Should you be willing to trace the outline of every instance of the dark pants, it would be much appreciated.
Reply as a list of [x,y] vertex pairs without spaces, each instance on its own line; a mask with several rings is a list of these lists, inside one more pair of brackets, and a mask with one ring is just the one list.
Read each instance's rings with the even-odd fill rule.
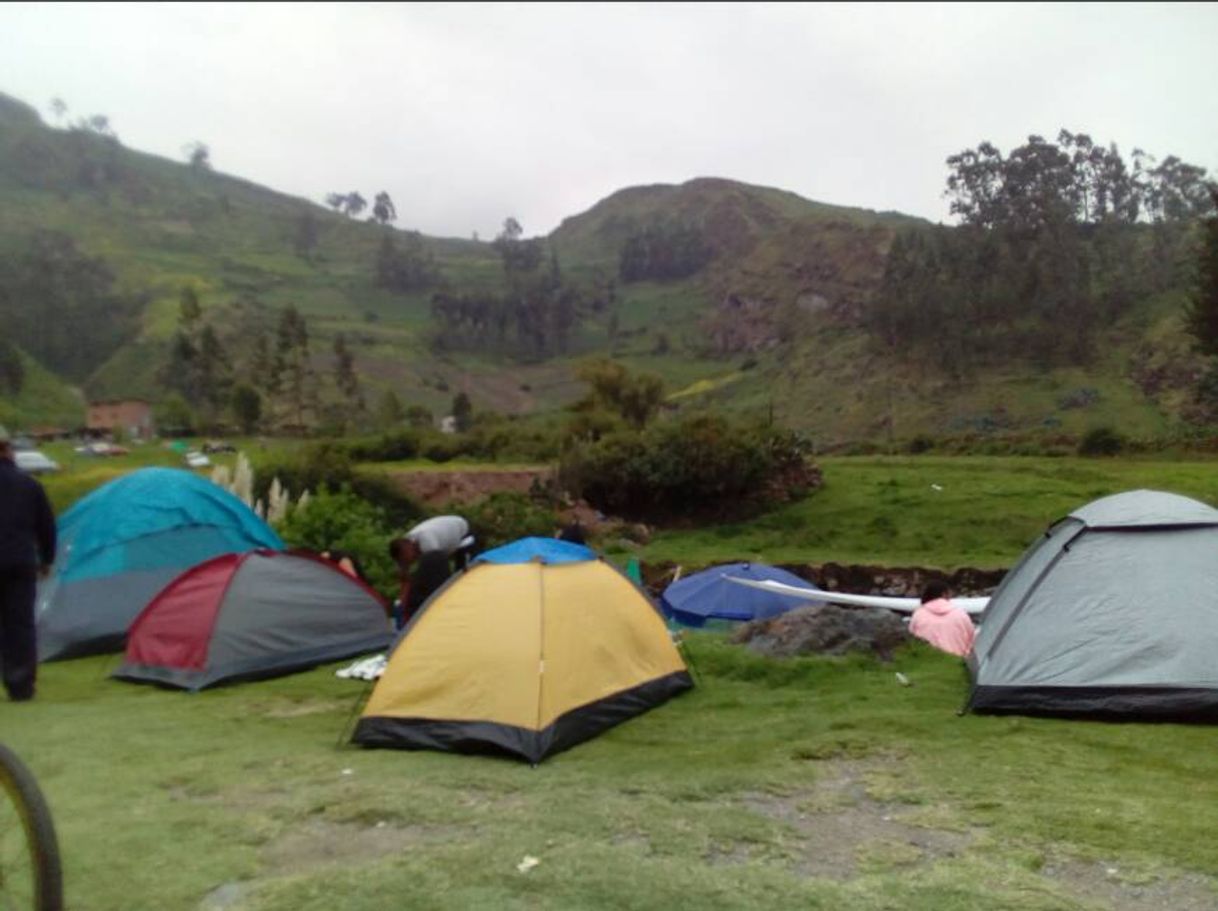
[[0,669],[9,698],[16,700],[28,699],[33,696],[37,663],[34,611],[36,592],[36,570],[33,566],[0,568]]

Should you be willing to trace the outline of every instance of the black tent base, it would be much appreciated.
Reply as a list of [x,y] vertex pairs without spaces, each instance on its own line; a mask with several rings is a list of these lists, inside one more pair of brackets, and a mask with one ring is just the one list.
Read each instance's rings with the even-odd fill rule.
[[536,764],[546,757],[570,748],[659,705],[691,687],[693,683],[687,671],[679,671],[653,680],[568,712],[543,729],[535,730],[491,722],[455,721],[366,715],[359,722],[351,740],[364,746],[406,749],[430,749],[454,752],[513,756]]
[[1153,721],[1218,724],[1218,689],[1179,687],[1016,687],[978,686],[973,690],[967,710],[981,714],[1015,714],[1112,721],[1144,722]]

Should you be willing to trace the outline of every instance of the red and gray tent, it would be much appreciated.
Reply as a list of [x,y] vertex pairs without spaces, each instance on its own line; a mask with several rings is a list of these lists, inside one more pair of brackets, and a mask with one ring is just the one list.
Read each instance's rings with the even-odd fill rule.
[[125,662],[113,675],[120,679],[164,684],[194,691],[222,682],[279,675],[387,647],[392,636],[383,599],[367,585],[328,562],[310,554],[258,550],[240,554],[227,554],[197,565],[176,578],[151,601],[130,627]]

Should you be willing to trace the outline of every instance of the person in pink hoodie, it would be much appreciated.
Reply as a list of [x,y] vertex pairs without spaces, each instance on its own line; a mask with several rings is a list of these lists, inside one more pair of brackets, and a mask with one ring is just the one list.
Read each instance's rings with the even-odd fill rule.
[[967,656],[972,650],[975,637],[975,627],[967,612],[954,606],[949,599],[947,586],[937,581],[926,585],[921,597],[921,606],[914,611],[909,626],[910,632],[915,636],[926,641],[938,649],[962,657]]

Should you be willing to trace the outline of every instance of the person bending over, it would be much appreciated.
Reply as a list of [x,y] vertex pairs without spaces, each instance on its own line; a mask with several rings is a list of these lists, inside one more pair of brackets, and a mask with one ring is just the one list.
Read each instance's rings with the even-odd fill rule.
[[474,538],[470,535],[468,522],[460,516],[438,516],[418,524],[404,535],[389,542],[389,552],[397,567],[400,588],[398,603],[395,607],[395,622],[400,628],[445,582],[454,571],[449,558],[455,558],[458,570],[464,568],[473,550]]

